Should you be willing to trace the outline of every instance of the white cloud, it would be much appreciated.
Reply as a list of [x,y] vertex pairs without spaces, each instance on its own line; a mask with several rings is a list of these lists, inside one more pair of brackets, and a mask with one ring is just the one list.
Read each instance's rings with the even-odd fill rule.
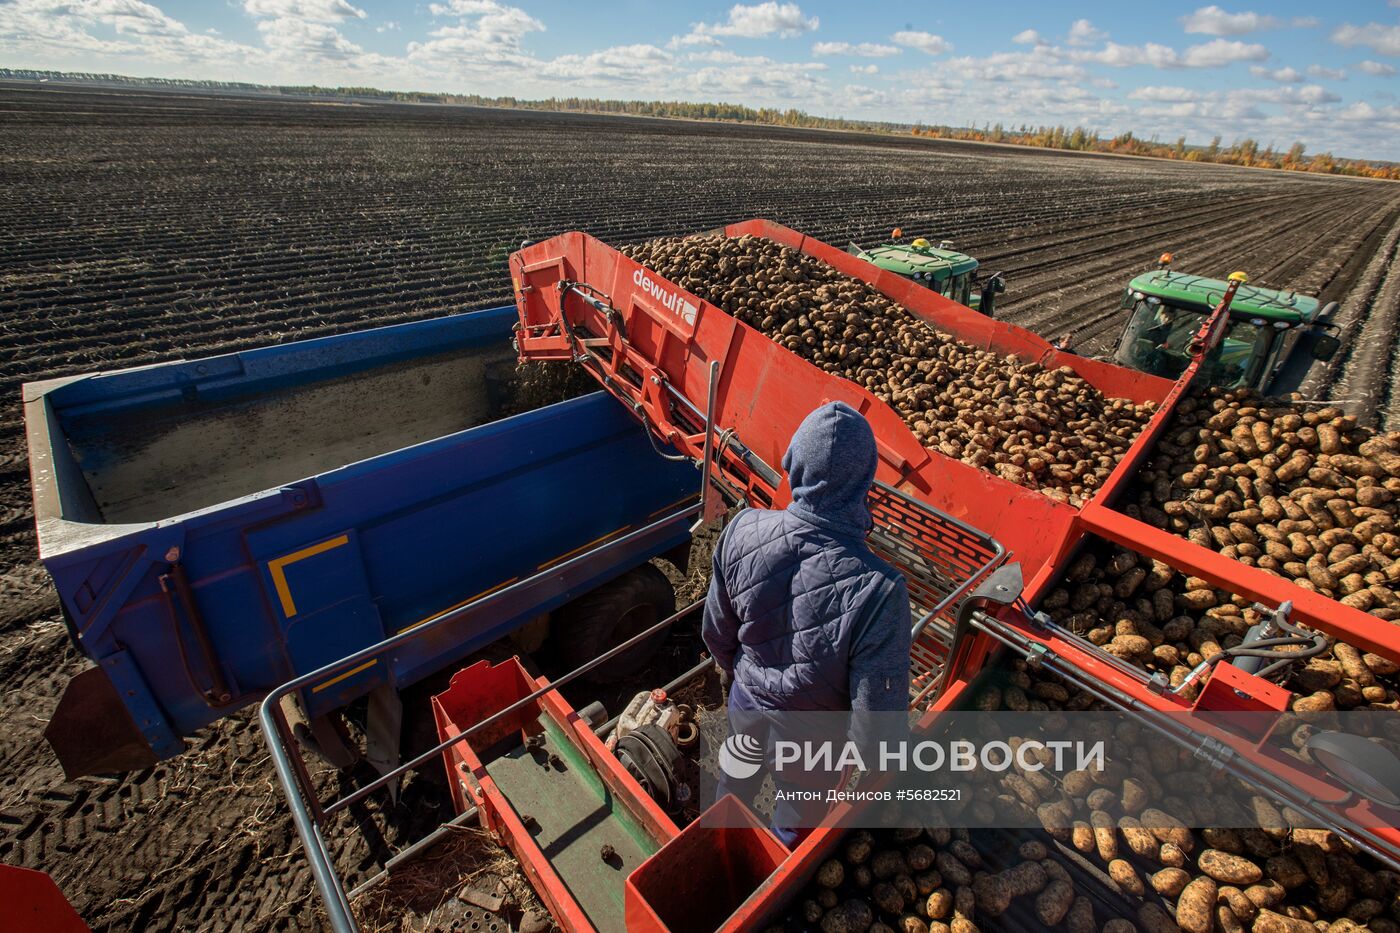
[[1189,33],[1219,36],[1231,36],[1242,35],[1260,30],[1277,28],[1281,23],[1273,16],[1252,12],[1230,13],[1215,5],[1209,5],[1180,18],[1185,31]]
[[1360,46],[1369,48],[1380,54],[1390,56],[1400,56],[1400,26],[1392,25],[1388,26],[1372,22],[1363,27],[1346,23],[1336,28],[1332,34],[1332,41],[1346,47]]
[[383,33],[391,31],[397,31],[401,29],[400,24],[396,21],[387,21],[375,29],[376,33]]
[[[260,53],[254,47],[223,39],[216,34],[195,33],[156,6],[139,0],[11,0],[0,5],[0,52],[6,52],[6,65],[21,57],[31,60],[36,67],[91,71],[95,57],[106,56],[106,61],[118,60],[143,70],[135,73],[159,73],[184,75],[211,67],[236,69]],[[94,27],[111,30],[115,38],[93,33]]]
[[1077,64],[1064,61],[1054,49],[1047,47],[1038,47],[1029,51],[997,53],[988,56],[955,58],[942,63],[942,73],[951,79],[994,82],[1054,80],[1064,82],[1078,81],[1085,77],[1085,70]]
[[1400,119],[1400,106],[1392,105],[1377,107],[1363,101],[1358,101],[1336,112],[1337,116],[1343,120],[1360,122],[1370,124],[1380,121],[1386,121],[1392,129]]
[[258,28],[268,49],[276,53],[291,57],[307,57],[321,60],[338,61],[348,61],[363,55],[363,49],[343,36],[338,30],[328,24],[314,21],[284,17],[259,21]]
[[711,64],[679,77],[680,87],[690,94],[704,100],[737,99],[764,105],[792,106],[795,100],[821,99],[825,91],[818,75],[826,69],[826,64],[781,62],[762,56],[743,56],[724,50],[692,53],[689,59]]
[[1317,17],[1311,16],[1299,16],[1291,19],[1290,25],[1296,28],[1314,28],[1320,25],[1320,21]]
[[1319,85],[1305,85],[1297,89],[1297,98],[1299,102],[1312,105],[1341,102],[1342,98],[1337,94]]
[[877,74],[879,70],[878,66],[874,64],[869,64],[865,65],[853,65],[849,66],[850,71],[855,74],[872,75]]
[[448,0],[447,3],[433,3],[429,5],[429,10],[433,16],[458,16],[467,17],[483,15],[495,12],[500,8],[500,4],[494,0]]
[[889,94],[885,91],[858,85],[846,85],[842,90],[842,104],[861,109],[890,106],[893,102]]
[[345,0],[244,0],[243,6],[245,11],[254,17],[276,19],[296,19],[327,23],[339,22],[349,19],[364,19],[367,15],[365,11],[354,6]]
[[362,63],[365,53],[362,47],[345,37],[334,25],[347,20],[364,19],[368,14],[344,0],[243,0],[244,11],[258,19],[257,27],[265,48],[275,56],[307,62],[350,64]]
[[1266,60],[1270,54],[1265,46],[1221,39],[1192,46],[1180,52],[1170,47],[1155,43],[1146,43],[1140,46],[1129,46],[1107,41],[1102,49],[1094,51],[1074,50],[1068,54],[1075,61],[1096,63],[1116,67],[1148,66],[1161,69],[1200,68],[1222,67],[1236,62]]
[[668,43],[668,48],[675,49],[692,46],[713,47],[719,47],[723,44],[719,40],[708,34],[693,32],[683,36],[673,36]]
[[863,43],[853,44],[845,42],[819,42],[814,44],[812,51],[813,55],[822,56],[847,55],[859,57],[882,58],[898,55],[902,53],[898,47],[873,43]]
[[1345,70],[1329,68],[1320,65],[1312,64],[1306,70],[1308,75],[1319,79],[1338,81],[1347,79]]
[[1028,28],[1018,33],[1012,37],[1012,42],[1016,44],[1027,45],[1045,45],[1046,41],[1037,30]]
[[756,39],[772,36],[791,38],[818,29],[819,17],[807,17],[796,3],[779,3],[774,0],[749,6],[737,4],[730,8],[726,22],[717,24],[695,23],[690,35],[701,38],[688,42],[683,39],[677,41],[678,45],[699,44],[719,44],[704,41],[705,38],[723,36]]
[[1392,76],[1396,74],[1397,70],[1394,66],[1384,63],[1377,62],[1372,60],[1363,60],[1356,65],[1359,71],[1375,76]]
[[915,49],[930,55],[939,55],[949,51],[953,48],[952,44],[940,36],[922,31],[905,30],[897,32],[891,36],[891,41],[897,45]]
[[1282,83],[1294,83],[1299,81],[1303,78],[1303,74],[1290,66],[1275,69],[1271,69],[1266,66],[1257,65],[1249,67],[1250,73],[1258,77]]
[[434,15],[459,17],[459,25],[440,27],[430,32],[428,41],[408,43],[407,60],[439,68],[447,68],[449,73],[488,72],[510,65],[528,67],[536,61],[523,49],[522,38],[532,32],[545,31],[544,24],[517,7],[507,6],[493,0],[451,0],[449,5],[432,5]]
[[1201,100],[1203,96],[1202,92],[1196,90],[1174,86],[1145,86],[1136,89],[1129,93],[1128,99],[1169,103],[1190,102]]
[[1178,67],[1180,57],[1175,49],[1155,43],[1147,43],[1141,46],[1129,46],[1107,41],[1102,49],[1093,52],[1076,50],[1070,53],[1072,59],[1076,61],[1096,63],[1114,67],[1149,66],[1159,68]]
[[108,25],[120,34],[144,36],[161,36],[170,37],[188,35],[188,30],[183,24],[167,15],[154,5],[136,0],[88,0],[81,3],[53,3],[38,5],[49,7],[52,12],[58,13],[70,10],[80,17]]
[[613,82],[653,79],[668,75],[675,70],[675,60],[671,55],[656,46],[645,44],[634,44],[609,48],[583,55],[564,55],[542,65],[539,72],[546,76],[573,80]]
[[1074,21],[1071,26],[1066,40],[1070,45],[1077,46],[1089,45],[1107,38],[1107,33],[1097,28],[1087,19],[1082,18]]
[[1249,61],[1263,61],[1271,55],[1265,46],[1221,39],[1216,39],[1209,42],[1187,48],[1181,58],[1181,66],[1205,68],[1225,66],[1236,62]]

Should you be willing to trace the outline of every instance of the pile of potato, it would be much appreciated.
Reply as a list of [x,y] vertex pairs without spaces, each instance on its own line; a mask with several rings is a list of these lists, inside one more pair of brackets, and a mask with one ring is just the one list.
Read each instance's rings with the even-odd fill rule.
[[[1069,873],[1040,840],[1027,839],[1018,846],[1014,865],[1000,869],[973,844],[978,833],[963,829],[933,828],[851,832],[842,843],[839,856],[820,865],[812,881],[793,906],[786,929],[814,928],[830,933],[978,933],[978,919],[992,920],[1007,912],[1015,898],[1031,899],[1037,921],[1048,927],[1064,922],[1071,933],[1095,933],[1093,906],[1085,896],[1076,897]],[[1131,925],[1116,928],[1129,932]]]
[[762,238],[706,235],[655,240],[623,249],[624,253],[653,271],[743,321],[819,367],[861,385],[895,408],[925,446],[1061,500],[1086,499],[1106,478],[1151,415],[1154,407],[1105,397],[1068,368],[1048,369],[1038,364],[970,346],[936,330],[870,286],[796,250]]
[[[1263,828],[1190,830],[1178,817],[1188,819],[1201,802],[1184,789],[1175,795],[1157,785],[1150,775],[1125,775],[1110,768],[1101,773],[1075,772],[1056,782],[1043,771],[1012,770],[1002,780],[1004,793],[996,805],[1033,808],[1048,833],[1103,866],[1121,895],[1140,900],[1137,928],[1148,931],[1291,933],[1346,932],[1367,929],[1380,933],[1400,933],[1400,874],[1381,868],[1329,830],[1291,828],[1289,816],[1259,796],[1252,801]],[[1029,670],[1023,661],[1015,661],[1004,685],[985,688],[978,701],[979,708],[1066,710],[1093,708],[1095,700],[1051,674]]]
[[1214,389],[1179,403],[1172,422],[1130,492],[1123,510],[1132,516],[1386,620],[1400,620],[1400,534],[1397,528],[1400,487],[1400,432],[1376,433],[1335,407],[1310,407],[1293,400],[1264,399],[1251,391]]
[[[1328,830],[1291,828],[1288,814],[1260,796],[1252,800],[1263,828],[1191,829],[1182,820],[1198,820],[1202,803],[1186,789],[1174,794],[1143,774],[1128,774],[1111,766],[1103,773],[1077,772],[1053,778],[1052,772],[1020,769],[990,776],[991,787],[968,805],[977,819],[988,822],[1013,810],[1043,826],[1046,836],[1038,832],[928,828],[851,832],[792,904],[780,930],[819,930],[829,933],[974,933],[980,929],[1054,928],[1076,933],[1215,933],[1356,933],[1400,933],[1400,874],[1383,868]],[[976,697],[979,709],[1062,711],[1098,708],[1095,699],[1057,678],[1016,661]],[[1118,903],[1087,886],[1101,883],[1082,871],[1070,872],[1062,852],[1072,848],[1107,875]],[[1161,743],[1162,756],[1185,754],[1168,743]]]
[[[1359,933],[1400,933],[1400,874],[1385,868],[1331,831],[1296,827],[1305,821],[1261,796],[1250,798],[1259,828],[1190,828],[1210,821],[1211,796],[1159,785],[1153,774],[1180,773],[1175,766],[1189,753],[1166,741],[1151,745],[1152,773],[1111,763],[1103,772],[1057,773],[1014,766],[1009,772],[982,774],[987,786],[941,815],[981,824],[1038,822],[1044,831],[923,828],[851,832],[794,901],[776,931],[819,930],[830,933],[971,933],[981,930],[1044,928],[1079,933],[1245,933]],[[1096,699],[1057,677],[1014,659],[979,688],[974,705],[983,710],[1062,712],[1105,708]],[[1107,883],[1068,863],[1071,849],[1108,877]]]
[[[1146,670],[1166,674],[1175,688],[1197,664],[1241,643],[1251,626],[1260,620],[1249,600],[1210,586],[1205,580],[1181,574],[1162,562],[1096,539],[1090,541],[1066,570],[1062,582],[1045,596],[1039,608],[1060,624],[1107,651]],[[1400,710],[1400,664],[1335,640],[1325,654],[1293,666],[1283,684],[1295,692],[1293,708],[1299,711],[1370,709]],[[1008,696],[1011,709],[1026,709],[1031,698]],[[1199,689],[1199,681],[1188,687],[1184,695],[1193,699]]]

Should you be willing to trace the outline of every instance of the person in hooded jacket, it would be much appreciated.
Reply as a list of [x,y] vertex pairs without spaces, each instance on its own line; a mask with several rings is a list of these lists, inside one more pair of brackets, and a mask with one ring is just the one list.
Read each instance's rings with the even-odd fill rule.
[[[730,726],[745,713],[823,711],[886,712],[907,711],[912,621],[904,576],[869,550],[864,539],[874,525],[867,504],[878,457],[872,429],[864,417],[845,403],[832,402],[815,409],[799,426],[781,463],[790,480],[793,501],[783,510],[743,509],[728,525],[716,546],[702,629],[703,639],[729,689]],[[786,843],[796,838],[796,832],[777,830]]]

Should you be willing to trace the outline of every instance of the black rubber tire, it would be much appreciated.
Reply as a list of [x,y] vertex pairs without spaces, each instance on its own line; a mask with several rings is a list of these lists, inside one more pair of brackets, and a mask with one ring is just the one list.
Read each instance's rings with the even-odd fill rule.
[[[551,633],[558,655],[571,671],[675,613],[675,592],[670,582],[659,569],[649,563],[643,564],[565,605],[558,612]],[[583,678],[595,683],[613,683],[638,673],[651,659],[669,633],[663,629],[634,647],[597,667]]]

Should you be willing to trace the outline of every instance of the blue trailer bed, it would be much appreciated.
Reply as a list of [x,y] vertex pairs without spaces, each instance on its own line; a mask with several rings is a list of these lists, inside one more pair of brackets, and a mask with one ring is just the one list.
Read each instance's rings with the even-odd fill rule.
[[[71,682],[49,735],[70,773],[122,769],[182,752],[184,737],[294,678],[649,523],[696,496],[698,480],[690,465],[663,460],[620,404],[600,392],[501,418],[515,364],[510,338],[514,306],[208,358],[27,384],[24,400],[41,560],[56,582],[74,641],[97,665]],[[410,684],[661,552],[686,544],[688,521],[678,518],[598,563],[536,584],[483,614],[470,615],[379,659],[302,692],[307,716],[318,717],[380,686]]]

